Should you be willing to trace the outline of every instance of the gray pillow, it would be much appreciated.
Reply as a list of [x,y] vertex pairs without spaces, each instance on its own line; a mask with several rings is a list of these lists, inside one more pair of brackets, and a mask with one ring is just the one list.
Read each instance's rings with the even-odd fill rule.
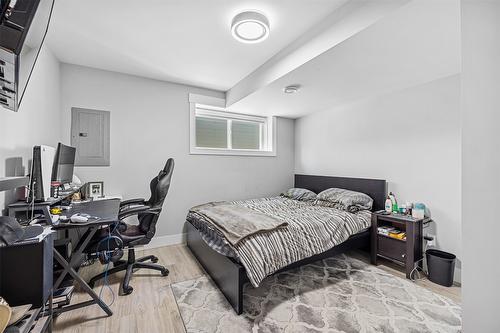
[[288,190],[287,191],[280,194],[281,196],[296,200],[305,201],[312,201],[316,199],[317,195],[313,192],[309,190],[301,188],[292,188]]
[[344,210],[354,213],[363,210],[371,210],[373,203],[372,198],[364,193],[337,188],[330,188],[325,190],[318,194],[314,204],[328,207],[332,207],[337,209]]

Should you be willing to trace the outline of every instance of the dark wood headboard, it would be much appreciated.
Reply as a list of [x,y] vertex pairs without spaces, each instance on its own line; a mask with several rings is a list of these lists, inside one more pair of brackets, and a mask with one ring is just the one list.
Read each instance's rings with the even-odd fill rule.
[[370,196],[374,200],[373,207],[373,211],[384,209],[385,203],[387,196],[387,184],[385,180],[339,177],[305,175],[295,174],[295,187],[308,189],[316,193],[319,193],[324,190],[332,187],[346,189],[364,193]]

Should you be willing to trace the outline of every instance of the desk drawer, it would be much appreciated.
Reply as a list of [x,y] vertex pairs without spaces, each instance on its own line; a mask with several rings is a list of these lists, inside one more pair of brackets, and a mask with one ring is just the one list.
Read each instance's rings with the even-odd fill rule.
[[406,255],[406,242],[400,240],[378,235],[378,254],[398,261],[404,263]]

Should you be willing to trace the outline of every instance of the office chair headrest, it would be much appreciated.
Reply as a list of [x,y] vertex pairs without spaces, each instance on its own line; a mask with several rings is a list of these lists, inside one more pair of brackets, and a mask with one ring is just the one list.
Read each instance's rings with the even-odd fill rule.
[[174,166],[175,163],[173,158],[169,158],[166,163],[164,167],[160,172],[157,177],[158,183],[163,183],[170,182],[171,177],[172,177]]
[[173,158],[169,158],[166,162],[166,163],[163,169],[163,172],[170,173],[173,171],[174,165],[174,160]]
[[164,168],[160,172],[157,177],[152,180],[150,185],[151,193],[151,197],[148,201],[148,204],[156,208],[161,208],[169,189],[174,167],[174,158],[169,158],[166,163]]

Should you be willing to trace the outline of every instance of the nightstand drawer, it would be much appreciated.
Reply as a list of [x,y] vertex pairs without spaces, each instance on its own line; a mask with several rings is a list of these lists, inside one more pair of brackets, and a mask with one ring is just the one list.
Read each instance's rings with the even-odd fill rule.
[[390,258],[404,263],[406,254],[406,242],[388,237],[378,235],[378,254],[382,256]]

